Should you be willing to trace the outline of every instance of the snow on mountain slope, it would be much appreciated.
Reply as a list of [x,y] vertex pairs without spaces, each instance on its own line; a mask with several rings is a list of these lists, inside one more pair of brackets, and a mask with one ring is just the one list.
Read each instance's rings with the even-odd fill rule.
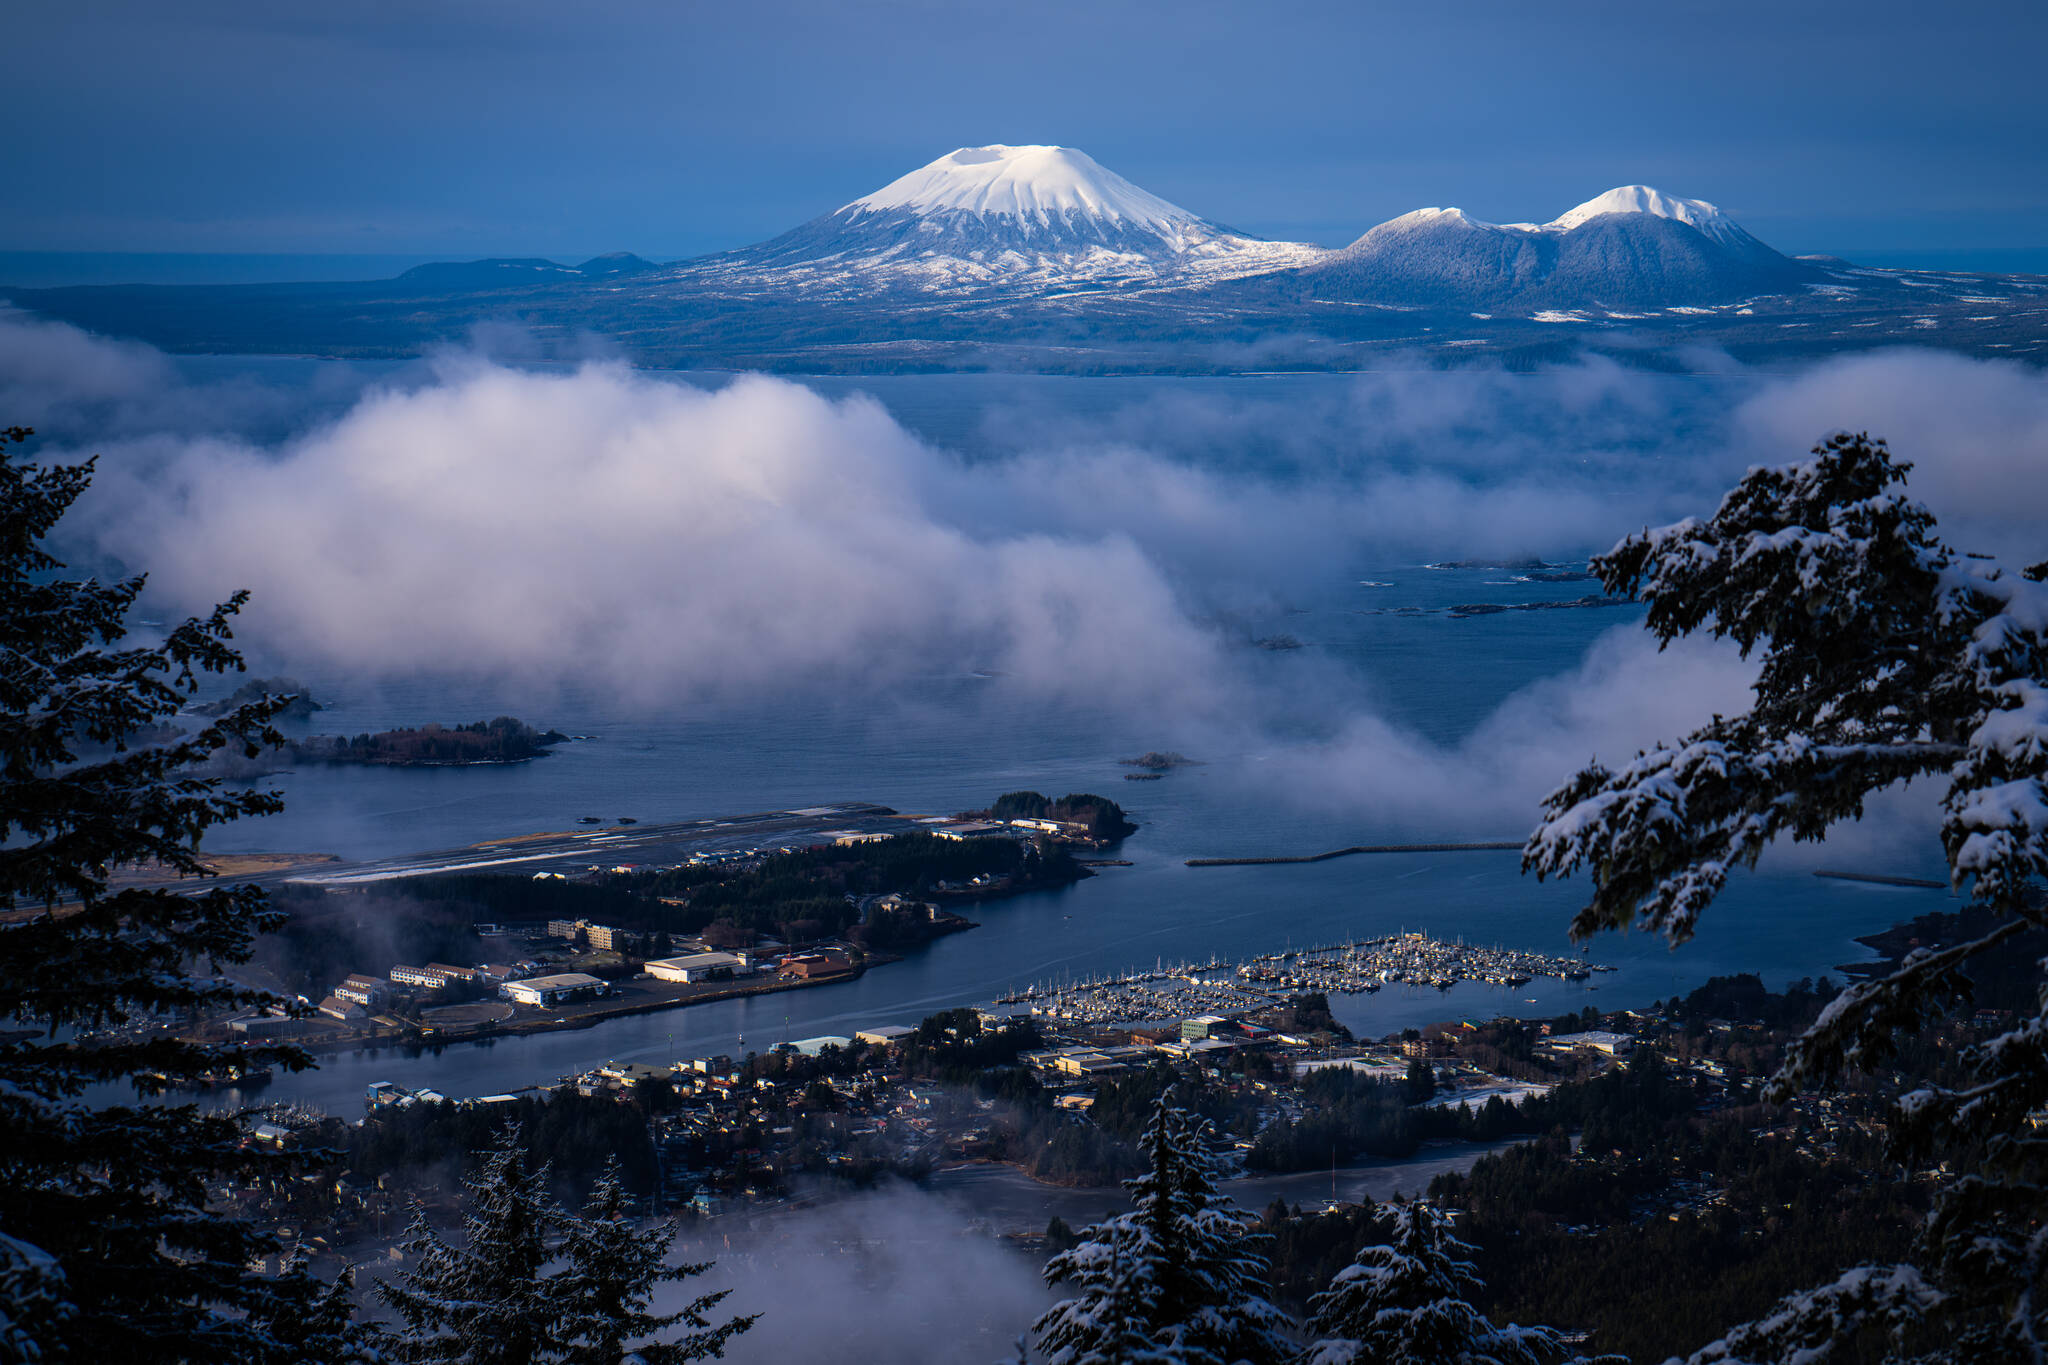
[[1303,272],[1319,295],[1415,305],[1499,308],[1628,308],[1688,306],[1792,288],[1814,272],[1761,243],[1713,205],[1636,185],[1613,189],[1544,224],[1490,225],[1453,208],[1412,212],[1373,228],[1348,247]]
[[1064,146],[991,146],[957,150],[845,206],[840,212],[907,210],[925,215],[950,212],[1003,216],[1047,226],[1076,215],[1128,224],[1168,239],[1199,220],[1195,215],[1149,193],[1105,169],[1084,153]]
[[691,264],[691,273],[760,287],[797,288],[842,295],[905,291],[929,294],[1020,292],[1197,283],[1309,264],[1327,254],[1321,247],[1265,241],[1222,227],[1141,189],[1074,148],[993,145],[958,149],[863,197],[768,242]]
[[1713,240],[1729,243],[1751,238],[1717,207],[1704,201],[1676,198],[1644,185],[1631,185],[1612,189],[1566,212],[1544,226],[1553,231],[1568,231],[1602,215],[1614,213],[1642,213],[1683,223],[1694,228]]

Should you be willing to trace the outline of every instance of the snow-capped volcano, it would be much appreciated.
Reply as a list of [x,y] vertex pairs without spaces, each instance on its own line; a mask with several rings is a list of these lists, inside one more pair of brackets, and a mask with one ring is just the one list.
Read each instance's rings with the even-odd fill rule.
[[1077,149],[1043,145],[963,147],[776,239],[704,262],[708,269],[745,274],[794,272],[788,283],[840,291],[907,290],[923,292],[1041,291],[1066,285],[1092,286],[1187,282],[1261,273],[1308,263],[1326,254],[1320,247],[1262,241],[1206,220],[1132,184]]
[[1064,146],[989,146],[958,149],[843,207],[841,213],[909,211],[924,215],[955,213],[1013,218],[1023,225],[1049,226],[1070,221],[1122,224],[1166,237],[1200,221],[1195,215],[1143,190],[1102,167],[1085,153]]
[[1454,209],[1424,209],[1385,222],[1304,273],[1317,292],[1330,296],[1438,306],[1569,308],[1669,307],[1724,301],[1790,287],[1812,272],[1757,240],[1711,203],[1671,196],[1644,185],[1613,188],[1546,223],[1491,224]]

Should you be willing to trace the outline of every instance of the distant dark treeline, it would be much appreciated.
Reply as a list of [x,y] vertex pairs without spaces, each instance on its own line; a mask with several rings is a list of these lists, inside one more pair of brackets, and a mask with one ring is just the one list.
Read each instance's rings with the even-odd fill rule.
[[[963,885],[980,876],[1007,880],[1012,888],[1061,886],[1089,875],[1062,847],[1041,848],[1011,839],[946,840],[926,833],[907,833],[891,839],[843,847],[819,848],[769,856],[757,867],[737,872],[720,867],[686,867],[655,873],[622,874],[606,880],[605,886],[635,892],[643,898],[627,927],[693,934],[716,928],[751,941],[758,932],[798,940],[846,934],[861,925],[861,915],[845,897],[899,893],[912,898],[934,894],[941,882]],[[878,947],[891,935],[886,931],[874,937]]]
[[311,736],[291,743],[286,748],[297,760],[384,765],[410,765],[515,762],[543,756],[553,744],[565,742],[568,737],[556,731],[541,732],[514,717],[500,716],[490,720],[449,727],[437,724],[352,736]]
[[439,1178],[448,1164],[467,1171],[510,1122],[517,1122],[529,1160],[534,1164],[552,1163],[554,1175],[582,1194],[610,1158],[617,1155],[625,1188],[639,1194],[653,1189],[656,1163],[646,1115],[607,1096],[587,1098],[565,1088],[546,1100],[530,1096],[493,1104],[416,1103],[379,1109],[347,1135],[345,1159],[350,1172],[368,1179],[394,1172],[422,1180]]
[[1122,839],[1136,832],[1137,827],[1116,802],[1094,794],[1071,793],[1055,801],[1034,791],[1018,791],[1001,795],[985,813],[996,819],[1036,818],[1078,822],[1085,825],[1091,837],[1106,840]]

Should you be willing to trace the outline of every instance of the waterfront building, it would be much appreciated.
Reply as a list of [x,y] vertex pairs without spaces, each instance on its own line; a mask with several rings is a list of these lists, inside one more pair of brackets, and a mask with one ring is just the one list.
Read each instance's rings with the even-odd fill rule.
[[856,1040],[874,1046],[890,1047],[898,1045],[915,1036],[916,1030],[905,1026],[893,1025],[886,1025],[857,1031],[854,1036]]
[[851,960],[845,954],[834,952],[812,952],[794,955],[784,959],[779,969],[782,974],[803,979],[813,979],[846,973],[852,970]]
[[973,821],[929,826],[929,832],[939,837],[955,841],[994,837],[1009,837],[1012,831],[1006,822],[992,821]]
[[507,983],[500,988],[500,995],[514,1003],[549,1008],[575,1000],[602,995],[606,989],[604,982],[595,977],[581,973],[563,973]]
[[648,961],[644,965],[648,975],[657,979],[671,982],[692,983],[752,975],[754,970],[744,955],[720,951],[698,953]]

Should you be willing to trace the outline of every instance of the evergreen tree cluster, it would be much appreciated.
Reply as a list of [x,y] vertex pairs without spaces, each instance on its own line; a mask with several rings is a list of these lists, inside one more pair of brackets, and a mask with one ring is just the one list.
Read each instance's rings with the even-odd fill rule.
[[1050,1259],[1044,1272],[1049,1285],[1071,1285],[1077,1293],[1048,1310],[1034,1327],[1039,1347],[1054,1365],[1139,1361],[1266,1365],[1289,1357],[1288,1318],[1265,1297],[1268,1266],[1261,1233],[1216,1190],[1216,1166],[1204,1140],[1206,1125],[1176,1104],[1170,1089],[1161,1094],[1140,1144],[1147,1168],[1126,1183],[1134,1208],[1088,1229],[1073,1248]]
[[[1051,1365],[1279,1365],[1554,1365],[1573,1357],[1562,1336],[1549,1329],[1494,1325],[1471,1301],[1485,1291],[1463,1244],[1451,1235],[1441,1213],[1417,1204],[1336,1219],[1344,1247],[1359,1236],[1357,1252],[1310,1301],[1309,1320],[1300,1324],[1270,1300],[1272,1234],[1220,1196],[1207,1125],[1166,1091],[1157,1096],[1141,1145],[1147,1167],[1126,1183],[1133,1209],[1075,1233],[1056,1220],[1047,1237],[1061,1247],[1044,1268],[1048,1284],[1071,1290],[1033,1325],[1037,1346]],[[1268,1221],[1293,1236],[1296,1224],[1275,1217]]]
[[[39,468],[16,458],[27,429],[0,430],[0,781],[0,1014],[15,1027],[0,1037],[0,1338],[11,1358],[51,1361],[192,1360],[294,1361],[290,1324],[312,1317],[325,1290],[305,1278],[261,1279],[247,1266],[279,1249],[271,1232],[213,1210],[216,1186],[290,1181],[292,1159],[247,1149],[240,1120],[187,1105],[90,1101],[88,1088],[111,1081],[150,1099],[175,1081],[240,1063],[307,1066],[297,1049],[230,1047],[177,1040],[146,1026],[161,1019],[282,1003],[232,982],[222,969],[247,960],[253,935],[279,923],[258,889],[208,886],[197,842],[214,825],[278,809],[274,793],[226,791],[189,771],[218,751],[254,756],[279,739],[270,721],[282,698],[242,704],[176,743],[135,743],[181,710],[204,676],[240,670],[230,626],[244,595],[172,628],[160,643],[134,643],[125,621],[145,580],[68,580],[42,542],[89,484],[93,464]],[[143,871],[174,883],[115,883],[117,871]]]
[[658,1286],[690,1279],[709,1268],[706,1264],[666,1265],[673,1226],[636,1229],[627,1215],[623,1183],[614,1164],[601,1175],[582,1214],[572,1216],[552,1200],[550,1169],[530,1163],[517,1124],[506,1126],[469,1179],[462,1244],[449,1241],[418,1212],[404,1247],[411,1261],[394,1282],[379,1282],[377,1294],[396,1314],[389,1349],[396,1359],[440,1365],[616,1365],[628,1359],[663,1365],[721,1356],[728,1339],[752,1326],[753,1317],[734,1317],[714,1326],[710,1315],[729,1290],[700,1295],[670,1312],[656,1313],[648,1306]]
[[[290,699],[268,694],[227,707],[182,739],[164,733],[206,676],[242,670],[230,629],[245,593],[153,640],[131,636],[127,619],[145,579],[69,580],[43,542],[90,482],[93,464],[38,468],[17,458],[29,430],[0,428],[0,805],[0,1018],[15,1026],[0,1035],[0,1362],[359,1365],[391,1359],[619,1363],[631,1353],[648,1362],[714,1356],[749,1320],[709,1321],[717,1293],[661,1315],[647,1308],[655,1286],[696,1275],[705,1267],[664,1265],[671,1229],[636,1230],[624,1221],[623,1184],[615,1167],[600,1178],[590,1209],[572,1219],[543,1198],[548,1175],[531,1171],[508,1134],[471,1187],[478,1199],[460,1249],[417,1221],[414,1268],[386,1291],[402,1325],[395,1335],[358,1317],[353,1274],[322,1284],[299,1259],[274,1276],[259,1271],[282,1247],[274,1232],[226,1209],[226,1194],[254,1189],[285,1205],[335,1157],[331,1151],[278,1152],[251,1142],[245,1115],[152,1102],[174,1084],[237,1065],[310,1066],[299,1049],[196,1042],[170,1035],[160,1024],[291,1003],[235,983],[226,970],[248,961],[256,935],[280,929],[285,915],[256,886],[211,884],[199,841],[215,825],[280,808],[274,792],[222,790],[218,759],[252,760],[283,742],[271,721]],[[109,1102],[94,1086],[125,1087],[144,1103]]]
[[[1632,536],[1591,563],[1610,593],[1633,593],[1648,602],[1647,627],[1664,642],[1701,632],[1732,641],[1759,665],[1752,706],[1612,767],[1593,762],[1552,793],[1523,860],[1539,877],[1586,873],[1591,892],[1572,924],[1576,936],[1638,925],[1683,944],[1729,877],[1781,837],[1810,841],[1861,815],[1872,794],[1922,778],[1941,791],[1940,839],[1955,889],[1969,897],[1970,934],[1938,946],[1908,947],[1894,967],[1831,998],[1785,1056],[1767,1092],[1778,1099],[1884,1063],[1975,997],[1972,965],[1998,961],[2048,926],[2048,587],[2048,563],[2017,572],[1941,541],[1932,512],[1903,493],[1910,467],[1865,435],[1837,434],[1798,464],[1751,470],[1711,514]],[[1874,1338],[1930,1361],[2040,1361],[2047,1332],[2048,1135],[2032,1119],[2048,1102],[2048,980],[2033,962],[2034,996],[2014,1026],[1964,1049],[1958,1070],[1903,1095],[1893,1116],[1894,1158],[1913,1167],[1951,1167],[1909,1261],[1871,1264],[1800,1295],[1702,1351],[1698,1360],[1818,1360],[1831,1343]]]

